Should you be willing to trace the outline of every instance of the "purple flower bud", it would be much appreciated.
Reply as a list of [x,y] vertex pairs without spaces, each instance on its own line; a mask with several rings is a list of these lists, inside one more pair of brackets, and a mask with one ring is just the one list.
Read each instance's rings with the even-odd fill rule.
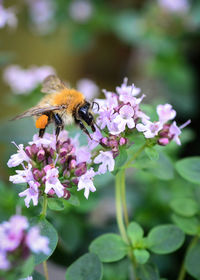
[[167,138],[161,138],[158,140],[158,144],[162,146],[167,146],[165,145],[169,144],[169,139]]
[[31,153],[34,155],[38,153],[39,149],[36,145],[37,144],[32,144],[31,147]]
[[60,149],[59,153],[60,157],[63,157],[67,155],[68,153],[68,149],[63,147],[63,148]]
[[56,192],[52,189],[50,189],[48,193],[49,196],[53,196],[55,193]]
[[84,174],[86,173],[87,169],[86,163],[84,162],[80,163],[76,166],[75,174],[74,172],[75,176],[79,177]]
[[28,145],[25,149],[26,154],[30,157],[31,157],[31,147],[29,146]]
[[77,179],[79,178],[73,178],[71,181],[76,185],[78,185],[79,180]]
[[67,188],[71,188],[71,186],[65,183],[62,183],[63,187]]
[[45,158],[45,151],[42,149],[40,149],[37,154],[37,160],[40,162],[44,160]]
[[119,142],[120,146],[125,145],[127,143],[127,139],[123,137],[121,137]]
[[70,173],[69,170],[65,169],[63,173],[63,176],[68,177],[70,177]]
[[47,160],[47,161],[50,166],[53,162],[53,160],[51,156],[49,156]]
[[66,161],[68,159],[66,157],[62,157],[59,161],[62,166]]
[[66,201],[67,200],[71,197],[70,191],[69,193],[69,190],[64,189],[64,193],[63,197]]
[[36,181],[40,180],[43,176],[43,172],[36,168],[34,168],[32,174],[33,172],[33,176]]
[[107,137],[103,137],[100,141],[101,144],[107,146],[108,146],[108,138]]
[[52,148],[50,148],[49,152],[52,158],[54,156],[55,152],[56,151]]
[[76,160],[72,159],[69,163],[69,167],[70,171],[71,169],[75,169],[76,165]]

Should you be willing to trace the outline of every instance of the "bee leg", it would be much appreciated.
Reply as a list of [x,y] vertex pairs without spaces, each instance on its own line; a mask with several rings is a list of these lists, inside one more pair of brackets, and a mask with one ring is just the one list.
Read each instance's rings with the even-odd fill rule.
[[45,127],[44,129],[40,129],[39,132],[39,137],[42,138],[45,132]]
[[80,127],[80,129],[84,131],[89,137],[91,139],[92,141],[92,139],[88,131],[84,125],[81,120],[76,120],[76,122]]
[[56,126],[56,138],[58,138],[58,136],[61,130],[63,130],[64,126],[63,122],[60,116],[59,117],[59,113],[58,115],[57,113],[53,115]]
[[91,128],[94,133],[96,130],[95,126],[93,125],[95,124],[91,124]]

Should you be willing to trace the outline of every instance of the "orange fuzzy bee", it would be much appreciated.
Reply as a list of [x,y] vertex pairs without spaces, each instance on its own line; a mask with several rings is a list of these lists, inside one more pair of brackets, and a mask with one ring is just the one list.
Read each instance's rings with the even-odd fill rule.
[[97,130],[94,125],[94,118],[91,111],[95,102],[92,103],[92,104],[86,101],[82,93],[74,89],[68,89],[62,81],[57,77],[53,75],[49,75],[43,82],[41,92],[46,93],[37,106],[33,107],[21,114],[12,119],[15,120],[27,117],[34,116],[36,120],[36,126],[39,130],[39,136],[43,137],[46,128],[51,122],[55,123],[56,129],[56,136],[59,136],[60,131],[64,129],[64,125],[72,123],[74,120],[80,127],[90,138],[90,134],[84,125],[83,121],[89,126],[90,126],[93,132]]

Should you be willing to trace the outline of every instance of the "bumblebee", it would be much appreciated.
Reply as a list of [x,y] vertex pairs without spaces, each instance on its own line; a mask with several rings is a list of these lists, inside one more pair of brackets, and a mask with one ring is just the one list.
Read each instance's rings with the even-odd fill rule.
[[46,94],[36,106],[31,108],[23,113],[15,117],[13,120],[16,120],[24,118],[33,116],[35,119],[35,124],[39,131],[39,137],[43,137],[45,130],[50,123],[54,123],[56,128],[55,132],[57,137],[62,129],[63,130],[65,125],[72,123],[73,121],[91,138],[89,133],[87,129],[84,124],[84,122],[90,127],[94,133],[96,131],[94,119],[92,112],[93,107],[96,102],[91,103],[85,100],[84,95],[80,92],[74,89],[70,89],[66,87],[64,83],[57,77],[53,75],[49,75],[51,76],[46,77],[42,84],[41,92]]

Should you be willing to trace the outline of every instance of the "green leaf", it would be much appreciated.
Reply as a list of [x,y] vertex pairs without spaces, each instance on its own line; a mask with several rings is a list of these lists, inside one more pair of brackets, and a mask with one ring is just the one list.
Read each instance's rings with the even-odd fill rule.
[[41,235],[44,236],[48,237],[49,241],[49,243],[50,253],[47,255],[43,253],[40,252],[39,254],[34,253],[35,259],[35,264],[37,265],[48,259],[51,256],[57,245],[58,240],[58,236],[56,231],[55,229],[46,219],[36,218],[31,221],[31,226],[39,226]]
[[137,266],[137,275],[140,280],[160,280],[159,273],[157,267],[152,263],[147,263],[142,265],[142,264]]
[[184,233],[177,226],[173,225],[162,225],[154,228],[149,232],[147,239],[147,245],[149,249],[153,252],[157,254],[167,254],[175,251],[179,248],[180,248],[184,241]]
[[99,259],[95,254],[91,253],[86,253],[88,254],[83,255],[72,264],[68,267],[66,274],[66,280],[101,280],[102,278],[102,265]]
[[200,279],[200,267],[199,263],[200,257],[200,239],[188,252],[186,256],[185,264],[187,272],[194,277],[196,278],[194,279]]
[[110,233],[111,234],[105,234],[95,239],[91,244],[89,248],[90,251],[98,255],[99,259],[103,262],[112,262],[117,261],[123,258],[127,253],[128,248],[127,246],[119,235]]
[[131,222],[128,227],[127,232],[128,235],[132,243],[136,248],[139,242],[140,244],[140,241],[142,241],[144,233],[143,229],[142,228],[139,224],[135,222]]
[[25,278],[31,275],[34,269],[35,265],[34,257],[32,254],[23,264],[20,268],[21,270],[20,278]]
[[74,206],[80,206],[80,202],[77,196],[72,194],[71,195],[70,199],[66,200],[66,203],[68,203]]
[[172,218],[173,222],[182,230],[187,234],[190,235],[196,235],[200,230],[200,224],[197,218],[195,217],[189,217],[191,218],[184,217],[174,214],[173,213]]
[[45,277],[43,275],[36,271],[34,271],[32,275],[33,279],[34,280],[45,280]]
[[124,165],[127,160],[128,157],[127,152],[125,149],[126,148],[121,148],[120,151],[119,155],[116,157],[115,162],[115,168],[113,172],[111,172],[115,175],[116,175],[120,168]]
[[157,150],[153,147],[146,147],[145,150],[145,152],[149,159],[152,160],[157,161],[159,158],[159,154]]
[[62,199],[53,198],[49,198],[48,201],[48,207],[52,210],[58,211],[62,211],[64,209],[64,205],[62,201]]
[[190,217],[195,215],[199,210],[198,205],[196,201],[190,198],[175,198],[177,199],[173,199],[170,203],[170,205],[173,211],[180,215],[187,217]]
[[147,262],[150,256],[149,252],[147,250],[143,249],[135,249],[134,248],[133,253],[136,259],[137,263],[144,264]]
[[189,181],[193,183],[200,184],[200,157],[190,157],[188,158],[187,158],[180,160],[176,163],[176,168],[179,174],[184,178]]

